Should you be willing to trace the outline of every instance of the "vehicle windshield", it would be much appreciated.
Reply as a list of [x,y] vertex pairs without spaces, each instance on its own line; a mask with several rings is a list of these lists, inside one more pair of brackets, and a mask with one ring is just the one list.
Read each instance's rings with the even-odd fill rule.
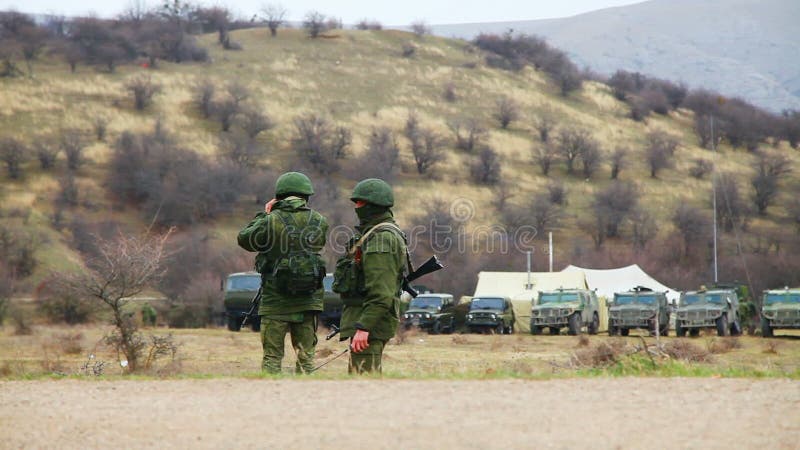
[[325,276],[323,279],[323,284],[325,293],[326,292],[333,292],[332,287],[334,279],[334,277],[332,276]]
[[553,293],[551,294],[541,294],[539,300],[539,304],[556,303],[577,302],[579,299],[578,294],[572,293]]
[[632,295],[621,295],[616,297],[614,301],[614,305],[640,304],[643,305],[656,305],[656,297],[649,295],[642,295],[638,296]]
[[791,294],[785,293],[783,294],[767,294],[764,303],[766,305],[771,305],[781,303],[800,303],[800,294]]
[[227,281],[227,291],[256,291],[259,289],[261,282],[261,277],[258,275],[254,275],[250,276],[241,276],[229,277]]
[[706,303],[717,304],[721,305],[725,303],[725,299],[723,298],[722,294],[689,294],[691,295],[686,295],[682,298],[681,303],[683,305],[689,305]]
[[497,310],[504,310],[504,300],[501,298],[476,298],[471,301],[470,310],[488,309]]
[[442,303],[442,299],[438,297],[429,297],[419,296],[419,297],[412,299],[409,305],[409,309],[437,309],[441,307]]

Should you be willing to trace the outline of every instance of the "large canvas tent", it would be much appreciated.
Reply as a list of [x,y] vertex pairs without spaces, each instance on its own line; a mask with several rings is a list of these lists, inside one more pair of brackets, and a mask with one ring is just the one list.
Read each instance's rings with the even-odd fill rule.
[[644,271],[638,265],[634,264],[629,266],[613,269],[606,269],[602,270],[582,268],[577,266],[571,265],[564,269],[561,273],[580,273],[584,275],[587,284],[590,289],[596,290],[598,297],[604,297],[607,299],[613,299],[614,293],[626,291],[638,286],[646,287],[654,291],[665,292],[669,301],[678,300],[681,293],[664,285],[653,278]]
[[537,296],[539,291],[546,291],[560,289],[587,289],[586,277],[580,272],[561,272],[480,272],[474,296],[496,296],[509,297],[512,302],[516,319],[515,328],[517,332],[530,332],[530,317],[532,302]]

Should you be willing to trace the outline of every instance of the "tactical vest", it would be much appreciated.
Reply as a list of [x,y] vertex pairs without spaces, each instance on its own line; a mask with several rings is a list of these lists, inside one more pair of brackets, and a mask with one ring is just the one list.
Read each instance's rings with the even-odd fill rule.
[[260,265],[257,257],[258,270],[266,280],[274,282],[277,292],[284,295],[295,296],[311,294],[321,288],[326,271],[324,263],[318,253],[317,242],[322,231],[322,216],[314,213],[311,209],[302,209],[298,211],[277,210],[270,213],[273,218],[270,222],[271,231],[273,239],[271,248],[259,254],[261,260]]

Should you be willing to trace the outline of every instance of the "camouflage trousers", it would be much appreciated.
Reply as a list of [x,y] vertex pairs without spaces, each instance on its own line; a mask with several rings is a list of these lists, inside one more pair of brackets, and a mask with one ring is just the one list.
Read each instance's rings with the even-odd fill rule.
[[348,373],[353,374],[376,373],[381,373],[382,369],[381,361],[384,348],[386,342],[381,340],[374,340],[370,339],[368,348],[358,353],[350,352],[350,358],[349,362]]
[[297,315],[296,319],[290,316],[282,316],[278,318],[267,316],[261,316],[261,336],[263,352],[262,370],[268,373],[275,374],[281,373],[281,363],[284,356],[285,340],[286,333],[290,334],[292,346],[295,350],[297,357],[295,372],[308,374],[313,371],[314,365],[315,347],[317,343],[316,331],[317,327],[317,312],[308,311]]

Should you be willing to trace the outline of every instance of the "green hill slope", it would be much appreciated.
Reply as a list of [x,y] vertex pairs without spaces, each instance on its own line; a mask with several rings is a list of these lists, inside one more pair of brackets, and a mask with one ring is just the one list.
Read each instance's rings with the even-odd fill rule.
[[[82,65],[72,74],[66,64],[50,59],[35,64],[35,78],[0,79],[0,137],[13,137],[29,143],[67,127],[91,131],[94,118],[102,116],[110,119],[106,141],[94,141],[86,151],[89,162],[76,173],[81,202],[65,214],[78,215],[88,222],[117,221],[132,231],[145,230],[151,222],[132,206],[121,205],[107,192],[108,164],[112,143],[125,131],[150,131],[157,118],[182,146],[209,157],[217,156],[221,126],[214,120],[203,118],[193,100],[197,84],[209,80],[222,92],[227,83],[236,82],[246,86],[251,93],[246,102],[270,116],[276,127],[258,137],[271,149],[260,165],[278,170],[291,169],[294,158],[289,142],[295,131],[293,119],[312,111],[352,130],[351,154],[343,161],[343,170],[328,177],[344,194],[359,177],[359,164],[373,127],[388,127],[397,132],[402,169],[395,176],[398,218],[409,229],[431,198],[450,202],[463,197],[474,205],[475,215],[468,228],[499,223],[494,190],[471,183],[467,166],[472,156],[449,145],[446,160],[435,168],[433,177],[416,175],[408,142],[401,134],[410,112],[415,112],[421,124],[451,138],[448,123],[472,118],[489,130],[488,144],[502,156],[502,177],[516,195],[509,201],[522,209],[534,194],[544,192],[550,179],[563,181],[569,193],[564,219],[555,234],[557,267],[573,262],[576,248],[592,249],[592,241],[578,225],[588,213],[593,193],[611,184],[607,160],[591,180],[566,175],[561,163],[546,178],[531,157],[531,148],[540,144],[533,127],[534,118],[546,108],[554,112],[558,128],[575,127],[589,129],[606,154],[621,146],[633,150],[620,179],[635,183],[643,205],[660,223],[659,237],[665,238],[673,231],[669,221],[677,204],[685,200],[708,211],[711,181],[687,176],[695,158],[713,159],[712,153],[699,147],[692,129],[693,114],[681,110],[668,116],[652,115],[645,124],[628,119],[628,106],[614,99],[608,86],[591,81],[565,99],[545,75],[529,68],[514,73],[485,66],[483,54],[465,42],[433,37],[418,38],[400,31],[337,31],[327,39],[309,39],[300,30],[282,30],[274,40],[264,28],[232,32],[232,37],[243,46],[243,51],[225,51],[215,44],[215,35],[202,36],[201,42],[210,49],[210,64],[174,64],[163,62],[154,70],[134,65],[122,66],[112,75]],[[64,160],[51,172],[43,172],[34,160],[26,162],[23,180],[11,180],[2,174],[2,224],[29,232],[40,244],[36,252],[39,264],[29,284],[31,288],[51,270],[80,266],[81,260],[68,227],[54,227],[54,200],[65,172]],[[674,166],[651,179],[643,156],[647,133],[660,129],[680,138]],[[218,248],[233,246],[236,231],[260,206],[249,198],[240,198],[233,213],[196,227],[208,230]],[[740,191],[747,200],[753,155],[723,147],[716,162],[719,169],[740,175]],[[137,74],[148,74],[162,89],[148,110],[136,111],[124,83]],[[790,217],[784,207],[771,207],[767,216],[751,220],[744,240],[755,240],[763,230],[790,226]],[[502,131],[493,116],[498,98],[509,96],[520,105],[521,118]],[[443,90],[449,83],[458,95],[453,102],[443,99]],[[242,269],[249,257],[239,254],[229,269]],[[781,142],[779,146],[797,166],[800,157]],[[788,203],[791,198],[788,189],[782,189],[777,205]],[[524,255],[510,254],[509,265],[519,267]],[[605,249],[627,248],[626,241],[610,241]],[[411,57],[402,57],[403,46],[410,43],[416,47]],[[356,218],[346,210],[338,219],[353,222]],[[675,283],[677,275],[665,272],[661,277]],[[188,233],[192,227],[184,227],[177,232]]]

